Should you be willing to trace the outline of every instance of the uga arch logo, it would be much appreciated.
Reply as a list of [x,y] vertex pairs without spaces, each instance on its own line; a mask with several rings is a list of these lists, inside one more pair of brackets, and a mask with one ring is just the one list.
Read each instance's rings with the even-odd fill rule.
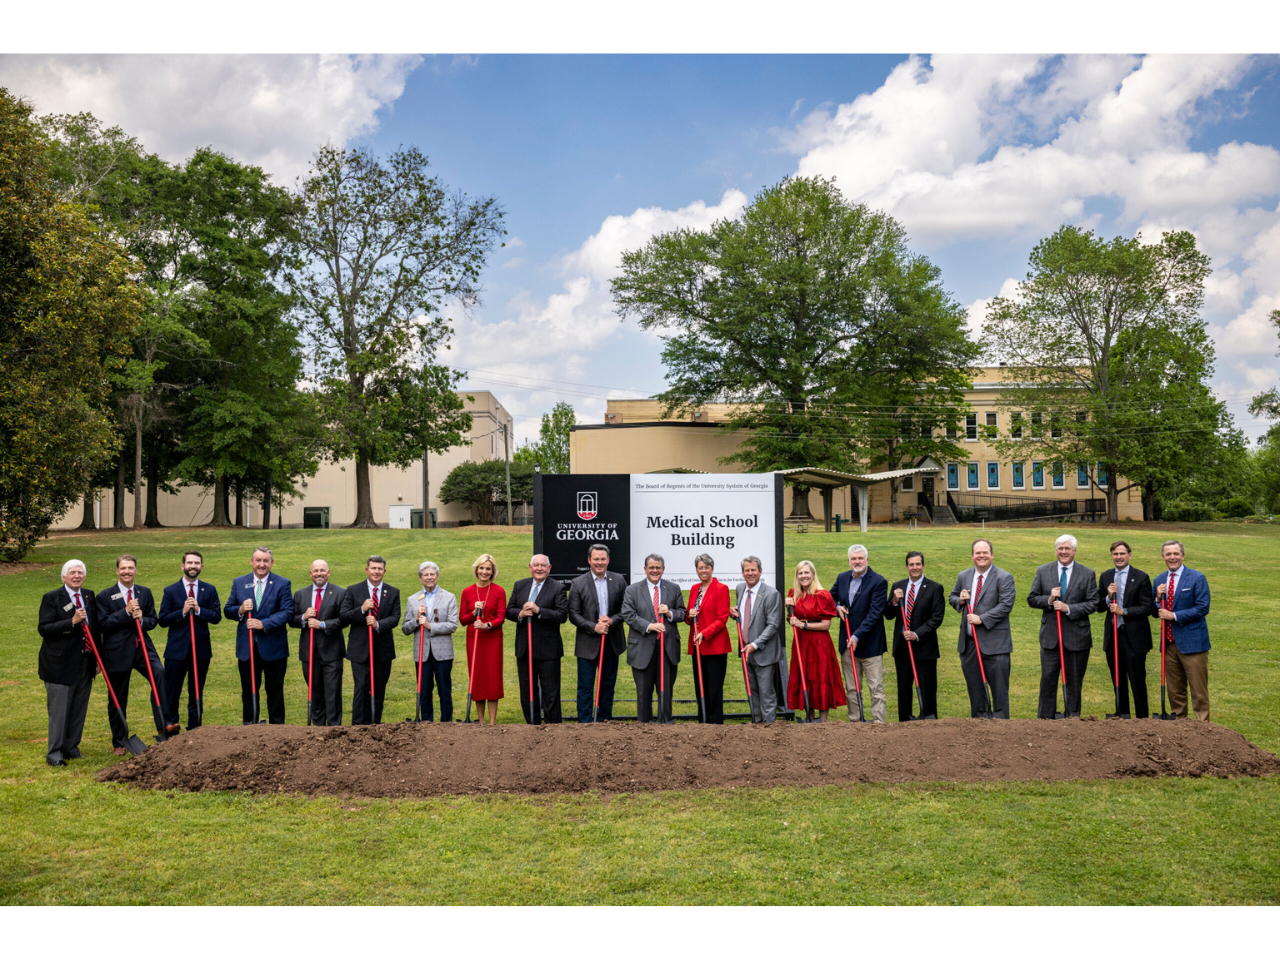
[[594,519],[598,513],[598,498],[596,492],[580,492],[577,495],[577,515],[580,519],[588,521]]

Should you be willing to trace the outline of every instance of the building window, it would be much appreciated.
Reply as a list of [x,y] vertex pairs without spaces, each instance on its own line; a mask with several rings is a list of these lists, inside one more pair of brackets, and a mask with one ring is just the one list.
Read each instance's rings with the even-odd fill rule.
[[1065,489],[1065,469],[1062,461],[1052,463],[1052,486],[1056,489]]
[[1039,461],[1032,461],[1032,486],[1036,489],[1043,489],[1045,485],[1043,463]]
[[1023,438],[1023,414],[1020,412],[1013,412],[1010,417],[1011,433],[1011,437],[1019,440]]
[[1104,463],[1100,462],[1096,466],[1096,471],[1095,476],[1097,485],[1104,488],[1108,486],[1108,479],[1106,467]]
[[1050,427],[1050,433],[1051,439],[1058,440],[1062,438],[1062,427],[1061,418],[1055,415],[1051,418]]
[[999,463],[989,461],[987,464],[987,490],[997,490],[1000,488],[999,467]]
[[970,461],[967,465],[967,489],[971,490],[975,490],[979,489],[979,463]]
[[966,440],[974,440],[978,439],[977,414],[970,414],[966,416],[965,436]]
[[914,481],[914,475],[908,475],[901,478],[900,488],[902,492],[915,492]]
[[947,490],[959,490],[959,465],[956,463],[948,463],[947,468]]
[[1021,461],[1012,463],[1012,485],[1014,489],[1025,489],[1024,465]]
[[957,438],[957,429],[955,423],[948,423],[945,427],[945,435],[948,440],[953,440]]
[[1077,488],[1087,489],[1091,486],[1090,481],[1088,465],[1084,463],[1077,463]]
[[1041,413],[1033,413],[1030,418],[1031,426],[1031,437],[1038,438],[1042,435],[1043,425],[1043,418]]

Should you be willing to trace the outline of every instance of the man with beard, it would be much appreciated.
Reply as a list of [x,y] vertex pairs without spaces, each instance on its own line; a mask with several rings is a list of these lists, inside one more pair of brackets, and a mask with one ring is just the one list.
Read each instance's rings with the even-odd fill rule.
[[188,687],[188,730],[201,726],[203,693],[212,654],[209,627],[220,622],[222,615],[218,592],[213,585],[200,579],[203,561],[200,552],[187,550],[182,559],[182,579],[164,588],[158,618],[159,625],[168,629],[164,658],[165,666],[165,686],[167,694],[166,721],[169,729],[177,733],[179,704],[184,678]]

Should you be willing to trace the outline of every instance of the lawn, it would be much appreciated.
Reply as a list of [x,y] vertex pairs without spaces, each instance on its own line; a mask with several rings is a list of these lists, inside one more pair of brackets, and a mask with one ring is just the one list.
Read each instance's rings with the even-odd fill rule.
[[[96,783],[93,773],[112,762],[102,683],[95,684],[81,761],[62,771],[44,765],[44,695],[35,673],[38,597],[58,583],[58,566],[71,555],[86,561],[93,590],[111,583],[117,553],[138,555],[141,581],[157,589],[178,578],[181,550],[193,546],[206,556],[205,574],[225,598],[232,578],[248,571],[249,552],[261,541],[274,547],[277,573],[300,585],[313,558],[326,558],[339,585],[358,580],[368,553],[387,556],[389,582],[411,594],[418,561],[431,558],[442,567],[442,585],[456,593],[470,581],[470,564],[481,551],[495,554],[504,586],[526,573],[531,536],[523,531],[175,531],[72,534],[46,541],[27,559],[46,566],[0,577],[0,602],[14,613],[0,624],[0,810],[8,827],[0,838],[0,903],[1273,903],[1280,899],[1280,779],[851,787],[542,798],[496,797],[377,802],[216,794],[148,794]],[[1280,751],[1280,723],[1275,716],[1280,647],[1273,630],[1280,600],[1259,590],[1251,573],[1280,561],[1280,532],[1270,526],[1209,524],[1182,529],[1189,565],[1208,574],[1214,594],[1210,687],[1214,718],[1267,750]],[[877,529],[865,534],[787,534],[788,560],[813,559],[826,586],[845,565],[845,548],[857,539],[869,546],[872,567],[894,580],[908,548],[924,550],[927,574],[948,586],[967,561],[973,529]],[[1018,583],[1011,702],[1013,716],[1034,716],[1039,672],[1035,636],[1038,613],[1024,603],[1035,565],[1053,559],[1054,527],[989,530],[999,565],[1013,572]],[[238,723],[239,697],[230,624],[214,630],[215,657],[206,694],[206,723]],[[1135,564],[1155,575],[1165,530],[1075,528],[1082,564],[1105,570],[1109,542],[1123,535],[1135,548]],[[940,715],[967,715],[968,706],[954,646],[943,643],[939,695]],[[412,715],[412,665],[403,652],[389,684],[387,719]],[[1084,713],[1111,710],[1111,688],[1099,649],[1086,677]],[[305,681],[295,659],[286,680],[290,722],[305,715]],[[508,650],[500,721],[518,722],[513,660]],[[134,731],[146,735],[145,683],[134,683]],[[562,692],[572,702],[575,670],[568,628]],[[465,704],[465,669],[460,659],[453,679],[456,704]],[[683,661],[675,695],[693,695],[687,663]],[[619,700],[635,695],[626,666],[619,675]],[[726,696],[741,696],[741,679],[730,670]],[[954,637],[959,619],[950,611],[941,636]],[[725,557],[720,572],[732,584],[737,562]],[[894,718],[894,678],[889,676],[890,719]],[[1148,661],[1158,702],[1155,655]],[[343,696],[350,712],[350,673]]]

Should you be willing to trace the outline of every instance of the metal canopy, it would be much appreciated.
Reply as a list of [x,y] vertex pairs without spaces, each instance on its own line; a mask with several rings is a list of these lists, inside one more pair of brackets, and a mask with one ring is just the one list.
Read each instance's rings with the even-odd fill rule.
[[930,458],[925,457],[916,467],[872,473],[854,474],[823,468],[794,468],[777,471],[793,483],[821,490],[823,504],[825,531],[832,532],[832,495],[834,490],[846,486],[851,486],[857,498],[861,532],[866,533],[868,526],[868,489],[872,485],[894,479],[921,474],[939,472],[942,468]]

